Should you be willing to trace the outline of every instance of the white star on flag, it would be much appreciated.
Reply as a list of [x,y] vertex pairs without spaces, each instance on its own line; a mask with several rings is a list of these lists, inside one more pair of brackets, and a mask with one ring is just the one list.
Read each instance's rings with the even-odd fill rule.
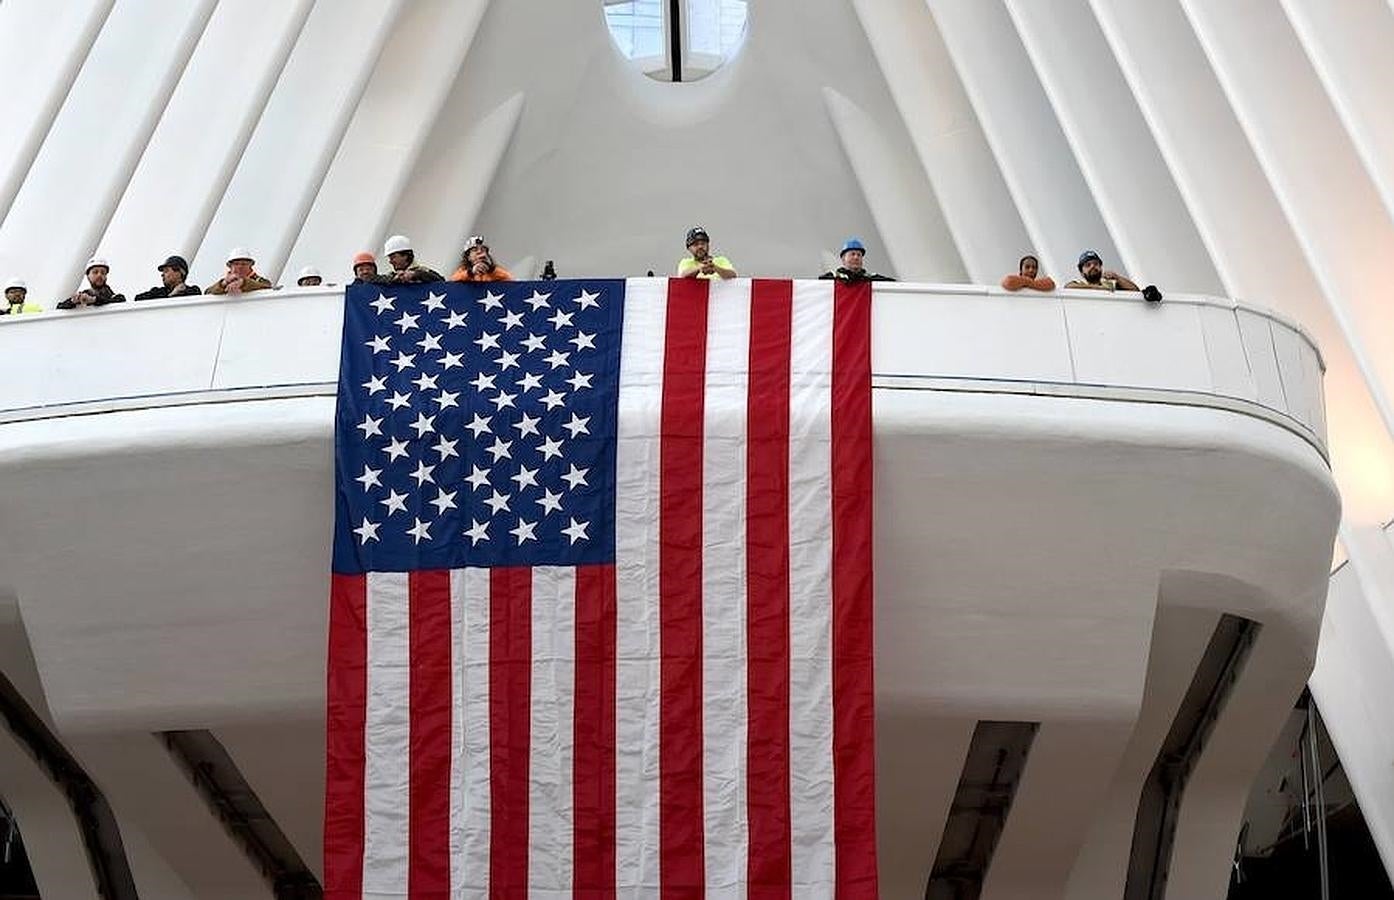
[[465,530],[464,534],[471,539],[471,546],[477,545],[481,541],[486,541],[489,539],[487,534],[488,526],[488,522],[482,523],[477,520],[471,519],[472,527]]
[[534,522],[528,522],[520,518],[518,524],[514,529],[510,529],[509,533],[516,535],[518,544],[521,545],[526,541],[531,540],[536,540],[535,530],[538,523]]
[[423,540],[430,540],[429,530],[430,525],[417,517],[412,528],[407,529],[407,533],[413,537],[416,544],[418,544]]
[[369,304],[376,309],[379,315],[386,311],[395,309],[394,305],[395,297],[389,297],[380,293],[378,299]]
[[406,508],[405,503],[409,495],[397,493],[395,490],[390,490],[388,497],[384,498],[379,501],[386,508],[388,516],[400,511],[404,512]]
[[575,519],[571,517],[569,527],[561,529],[562,533],[570,537],[571,543],[575,544],[577,540],[588,540],[587,530],[589,522],[579,522]]
[[377,531],[381,523],[372,523],[367,517],[363,517],[361,526],[353,529],[353,532],[359,536],[360,543],[365,544],[371,540],[381,540],[378,536]]

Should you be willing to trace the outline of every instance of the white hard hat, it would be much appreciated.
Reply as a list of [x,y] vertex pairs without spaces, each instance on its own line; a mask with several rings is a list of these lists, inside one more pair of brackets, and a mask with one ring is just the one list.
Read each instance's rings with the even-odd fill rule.
[[386,241],[384,245],[384,256],[394,253],[409,251],[413,249],[409,238],[404,235],[391,235]]
[[109,270],[110,266],[105,257],[95,256],[88,260],[84,270],[84,274],[93,268],[99,266]]
[[244,260],[254,263],[255,259],[251,251],[244,247],[235,247],[229,252],[226,263],[230,263],[240,260]]
[[12,277],[5,282],[4,290],[8,291],[12,289],[19,289],[27,291],[27,285],[24,279],[17,277]]
[[319,269],[313,266],[306,266],[300,270],[297,276],[297,281],[309,277],[322,277],[322,274]]

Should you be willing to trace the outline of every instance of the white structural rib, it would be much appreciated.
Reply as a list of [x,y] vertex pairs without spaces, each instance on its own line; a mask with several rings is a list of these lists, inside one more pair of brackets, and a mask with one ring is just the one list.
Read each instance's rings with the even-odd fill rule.
[[957,245],[971,281],[994,283],[1010,269],[1030,240],[953,67],[937,27],[922,0],[852,0],[857,13]]
[[6,139],[0,142],[0,219],[5,215],[78,71],[115,0],[73,0],[58,5],[44,0],[10,0],[0,4],[0,58],[5,64],[5,90],[0,91],[0,120],[5,126]]
[[440,262],[459,259],[464,242],[471,233],[499,166],[510,146],[525,105],[524,93],[516,93],[479,120],[466,131],[438,129],[427,144],[412,175],[411,181],[390,220],[390,229],[414,236],[417,253],[422,259]]
[[896,152],[873,118],[846,97],[831,88],[825,87],[823,93],[828,112],[870,209],[892,267],[901,280],[936,282],[954,282],[966,279],[966,273],[939,210],[938,202],[921,169]]
[[[194,276],[201,284],[220,275],[228,248],[249,243],[258,255],[258,269],[269,278],[277,279],[372,72],[401,5],[402,0],[327,0],[315,4],[276,84],[192,262]],[[347,260],[325,260],[318,263],[330,280],[337,263],[347,264]],[[347,20],[355,24],[350,30],[342,27]]]
[[1387,209],[1394,216],[1394,119],[1391,115],[1389,89],[1394,83],[1394,57],[1389,48],[1394,45],[1394,10],[1386,0],[1342,0],[1338,3],[1316,4],[1306,0],[1283,0],[1283,5],[1294,28],[1379,192]]
[[1089,6],[1088,0],[1057,0],[1051,4],[1006,0],[1006,5],[1050,99],[1132,277],[1140,283],[1156,282],[1172,290],[1211,293],[1221,292],[1220,279]]
[[[108,16],[0,228],[0,270],[25,275],[30,281],[30,297],[46,306],[74,288],[109,219],[212,10],[213,0],[195,0],[177,4],[119,3]],[[119,270],[112,275],[116,286],[128,284]]]
[[287,269],[344,257],[378,243],[460,68],[489,0],[417,0],[404,6],[289,257]]
[[[99,246],[129,288],[143,280],[156,282],[154,267],[171,252],[188,257],[198,245],[312,5],[312,0],[286,0],[270,5],[225,0],[217,5],[114,213]],[[252,234],[237,243],[252,243]]]
[[[1219,271],[1229,296],[1269,305],[1304,323],[1322,347],[1326,365],[1329,438],[1335,476],[1342,487],[1347,517],[1378,519],[1394,507],[1394,484],[1370,475],[1394,467],[1394,448],[1332,309],[1322,294],[1329,286],[1316,277],[1180,6],[1148,0],[1093,0],[1095,12]],[[1158,68],[1154,58],[1159,47],[1165,47],[1169,65]]]
[[1049,273],[1061,284],[1075,276],[1077,255],[1085,248],[1095,249],[1116,266],[1119,254],[1053,110],[1001,0],[927,0],[955,66],[1032,242],[1010,258],[998,261],[1003,272],[1010,271],[1018,255],[1034,249]]
[[1314,269],[1321,273],[1337,316],[1389,427],[1394,428],[1394,319],[1386,288],[1389,259],[1394,259],[1394,224],[1378,197],[1351,142],[1280,7],[1269,0],[1234,0],[1224,3],[1181,1],[1257,155]]

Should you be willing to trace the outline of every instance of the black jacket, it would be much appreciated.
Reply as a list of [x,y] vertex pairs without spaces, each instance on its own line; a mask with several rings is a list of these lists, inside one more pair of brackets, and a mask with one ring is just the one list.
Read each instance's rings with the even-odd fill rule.
[[[85,288],[77,293],[89,295],[95,299],[92,305],[99,306],[126,301],[126,297],[122,294],[115,293],[109,285],[104,285],[100,288]],[[72,309],[79,308],[79,304],[75,303],[71,296],[55,305],[59,309]]]
[[836,280],[851,283],[883,281],[892,281],[896,279],[864,269],[854,271],[841,266],[834,270],[826,272],[820,276],[820,280]]
[[[410,276],[404,282],[409,283],[429,283],[440,282],[445,280],[441,274],[430,268],[419,264],[409,265],[404,271]],[[395,283],[395,271],[378,276],[382,279],[380,283]]]
[[[167,298],[171,296],[170,288],[161,285],[139,293],[133,297],[133,301]],[[199,295],[203,293],[197,285],[184,284],[182,293],[172,295],[178,297]]]

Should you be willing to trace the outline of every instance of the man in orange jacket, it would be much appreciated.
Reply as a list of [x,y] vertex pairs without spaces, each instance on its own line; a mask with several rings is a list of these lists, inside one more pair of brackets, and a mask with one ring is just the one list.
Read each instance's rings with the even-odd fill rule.
[[456,282],[479,282],[512,281],[513,277],[507,270],[497,265],[492,258],[489,248],[483,236],[472,236],[466,245],[459,268],[451,275],[450,280]]

